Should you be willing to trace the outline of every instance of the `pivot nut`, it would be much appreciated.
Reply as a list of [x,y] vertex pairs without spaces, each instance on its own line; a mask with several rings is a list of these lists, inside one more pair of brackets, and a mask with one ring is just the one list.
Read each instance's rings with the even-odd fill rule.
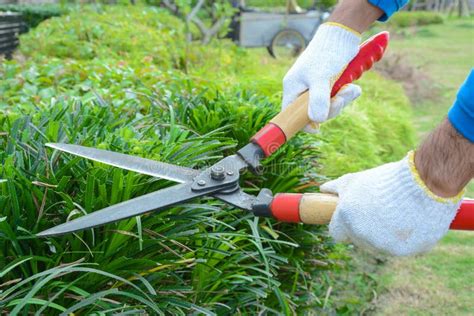
[[225,176],[225,171],[224,167],[217,165],[218,166],[213,166],[211,169],[211,174],[210,174],[212,179],[218,181],[224,180]]

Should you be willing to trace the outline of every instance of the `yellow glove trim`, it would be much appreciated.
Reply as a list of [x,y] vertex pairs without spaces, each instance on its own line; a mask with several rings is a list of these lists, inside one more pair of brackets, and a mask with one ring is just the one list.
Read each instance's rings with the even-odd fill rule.
[[408,154],[408,161],[411,172],[414,178],[417,183],[425,192],[430,198],[438,202],[443,203],[458,203],[462,198],[466,190],[463,190],[454,197],[447,198],[441,197],[431,191],[426,185],[422,179],[416,167],[415,162],[415,152],[411,150]]
[[326,22],[323,24],[330,25],[340,27],[350,32],[359,37],[361,37],[361,33],[351,28],[340,23],[334,22]]

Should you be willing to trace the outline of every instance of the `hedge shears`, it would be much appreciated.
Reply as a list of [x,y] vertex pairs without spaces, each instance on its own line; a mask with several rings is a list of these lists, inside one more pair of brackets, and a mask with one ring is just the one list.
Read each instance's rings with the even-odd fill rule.
[[[339,200],[336,195],[317,193],[293,194],[282,193],[274,195],[267,189],[262,189],[257,196],[245,193],[239,186],[240,173],[247,168],[258,175],[261,169],[261,161],[272,154],[311,121],[307,117],[308,101],[308,91],[301,95],[288,107],[274,118],[251,138],[250,142],[235,154],[224,158],[213,165],[203,170],[198,170],[105,150],[68,144],[47,144],[49,147],[81,157],[142,174],[178,182],[176,185],[122,202],[59,225],[39,233],[37,236],[55,236],[91,228],[154,211],[159,211],[199,197],[211,196],[235,207],[252,213],[256,216],[271,217],[283,222],[314,224],[328,224]],[[382,58],[388,44],[389,36],[387,32],[382,32],[369,39],[361,45],[358,55],[351,61],[333,86],[331,96],[335,95],[343,86],[356,80]],[[474,230],[474,200],[464,200],[456,217],[451,225],[451,229]]]

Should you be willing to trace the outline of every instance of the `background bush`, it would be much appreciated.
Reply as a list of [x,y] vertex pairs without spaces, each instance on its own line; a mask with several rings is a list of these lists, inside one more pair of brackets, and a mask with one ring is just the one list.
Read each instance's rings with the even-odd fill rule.
[[[285,0],[247,0],[246,2],[247,6],[256,7],[263,7],[267,8],[276,7],[286,7],[287,1]],[[303,8],[311,8],[315,6],[322,8],[330,8],[336,4],[338,0],[297,0],[299,6]]]
[[[161,10],[139,7],[106,8],[50,19],[21,39],[22,50],[29,58],[23,62],[4,62],[0,69],[0,175],[9,181],[0,185],[0,278],[0,309],[8,313],[57,314],[61,312],[84,314],[146,311],[151,314],[240,314],[357,311],[359,301],[338,303],[326,297],[329,286],[333,286],[330,271],[344,269],[347,258],[343,247],[334,245],[327,235],[325,227],[283,224],[270,219],[258,219],[211,199],[195,201],[155,214],[145,215],[87,231],[56,238],[37,239],[34,233],[93,211],[170,185],[168,181],[151,178],[53,151],[43,145],[48,142],[65,142],[97,147],[197,168],[212,164],[241,146],[279,110],[281,79],[291,62],[273,61],[259,51],[246,51],[228,42],[216,42],[206,47],[184,43],[182,23]],[[399,86],[372,73],[362,79],[364,96],[339,118],[326,124],[320,136],[301,134],[265,163],[266,171],[261,178],[245,174],[242,184],[247,192],[254,193],[265,186],[276,192],[314,192],[324,179],[400,158],[412,144],[408,103]],[[126,42],[132,38],[140,50]]]
[[40,5],[21,5],[7,4],[9,5],[2,4],[0,7],[0,11],[9,11],[21,13],[24,21],[29,28],[33,28],[37,26],[42,22],[47,19],[65,14],[69,12],[69,8],[64,6],[50,4]]
[[153,8],[148,9],[132,7],[126,9],[119,6],[103,8],[99,7],[81,10],[73,13],[65,18],[57,18],[46,21],[38,28],[22,37],[21,51],[28,56],[70,58],[82,60],[88,60],[96,58],[107,59],[115,58],[141,62],[144,57],[156,59],[156,63],[169,67],[180,63],[180,56],[178,52],[179,45],[183,45],[184,41],[183,25],[179,20],[164,10]]
[[440,13],[436,12],[426,11],[412,11],[414,12],[401,11],[392,17],[387,23],[392,26],[398,27],[402,27],[419,26],[433,24],[440,24],[444,21],[443,17]]

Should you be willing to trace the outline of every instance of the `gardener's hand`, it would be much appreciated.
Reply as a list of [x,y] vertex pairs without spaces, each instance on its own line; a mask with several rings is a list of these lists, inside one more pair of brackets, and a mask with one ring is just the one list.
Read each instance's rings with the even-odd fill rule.
[[449,198],[440,197],[430,191],[421,179],[414,162],[414,153],[410,152],[407,157],[398,162],[386,164],[370,170],[352,174],[348,174],[336,180],[326,183],[321,187],[321,191],[338,194],[340,199],[329,226],[330,233],[338,242],[350,241],[359,246],[398,256],[410,255],[425,252],[431,249],[443,235],[447,232],[460,204],[462,194]]
[[309,104],[308,115],[311,121],[319,123],[323,122],[330,118],[335,116],[347,105],[360,95],[360,87],[353,85],[349,85],[342,89],[335,98],[331,102],[330,93],[333,85],[348,64],[357,54],[359,50],[360,34],[340,24],[328,22],[320,26],[314,37],[308,46],[285,76],[283,82],[283,93],[282,108],[284,109],[290,104],[301,94],[305,91],[309,89]]
[[456,214],[465,187],[474,176],[474,144],[460,134],[452,125],[446,118],[423,142],[415,154],[411,152],[403,160],[354,174],[349,174],[321,186],[321,191],[339,194],[340,200],[329,226],[330,232],[337,241],[351,241],[360,246],[383,251],[395,255],[409,255],[424,252],[432,248],[447,231]]

